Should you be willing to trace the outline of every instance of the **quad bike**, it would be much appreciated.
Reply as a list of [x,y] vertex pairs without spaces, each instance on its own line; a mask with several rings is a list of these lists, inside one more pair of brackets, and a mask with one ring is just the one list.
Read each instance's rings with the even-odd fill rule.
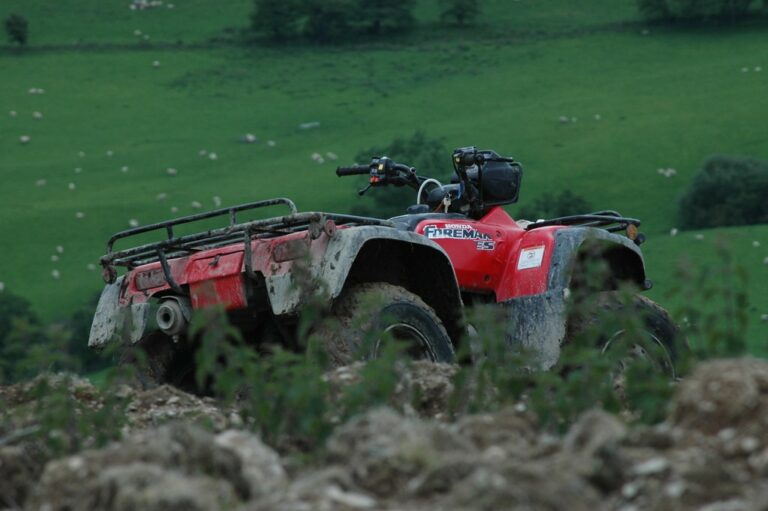
[[[370,188],[407,186],[416,190],[416,202],[405,215],[384,219],[320,212],[299,212],[291,199],[279,198],[220,209],[119,232],[110,238],[101,261],[106,284],[97,307],[88,344],[96,349],[115,342],[146,352],[153,381],[178,383],[190,374],[192,340],[189,334],[190,321],[197,310],[214,305],[224,306],[232,323],[253,343],[276,343],[298,350],[297,325],[305,305],[320,292],[327,302],[326,316],[337,323],[335,334],[318,327],[317,334],[327,335],[330,358],[339,365],[361,354],[362,327],[375,329],[405,343],[411,356],[438,361],[452,361],[459,347],[470,338],[464,319],[464,306],[496,303],[504,318],[504,335],[511,348],[531,352],[544,370],[555,365],[569,334],[568,301],[586,263],[600,260],[609,271],[603,289],[610,292],[624,282],[634,283],[640,289],[649,289],[640,247],[645,237],[637,231],[640,222],[611,210],[526,223],[513,220],[501,206],[517,202],[523,167],[513,159],[469,146],[453,152],[454,178],[449,185],[417,174],[415,169],[385,157],[373,158],[369,164],[336,168],[337,176],[368,175]],[[679,348],[674,325],[662,308],[639,296],[634,306],[645,316],[646,339],[661,356],[660,366],[672,375]],[[176,234],[182,225],[224,218],[227,225],[191,234]],[[286,207],[285,215],[241,222],[238,218],[259,208]],[[159,240],[115,251],[116,242],[147,233],[163,237]],[[621,341],[622,331],[602,341],[604,350]],[[363,308],[375,297],[378,309],[371,315]],[[376,356],[376,342],[361,355]],[[645,347],[632,345],[634,352],[648,353]],[[118,266],[128,270],[118,277]]]

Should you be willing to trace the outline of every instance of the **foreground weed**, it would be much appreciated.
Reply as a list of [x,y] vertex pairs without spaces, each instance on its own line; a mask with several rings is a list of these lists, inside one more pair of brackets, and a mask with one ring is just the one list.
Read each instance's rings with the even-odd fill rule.
[[671,291],[672,295],[682,296],[681,305],[675,312],[680,321],[683,332],[688,338],[697,358],[702,359],[742,356],[748,352],[747,332],[749,319],[749,303],[747,291],[748,273],[735,259],[725,240],[720,239],[716,244],[717,262],[713,265],[698,265],[686,260],[680,261],[676,281],[682,283]]
[[365,341],[366,350],[374,341],[381,344],[379,356],[362,367],[355,383],[344,385],[341,389],[332,387],[327,378],[328,365],[320,340],[311,337],[307,340],[304,353],[295,353],[276,346],[256,348],[243,340],[239,332],[230,325],[223,310],[213,308],[202,311],[194,321],[192,327],[193,336],[199,339],[199,347],[196,354],[197,382],[200,388],[209,389],[227,403],[236,405],[248,425],[257,432],[269,443],[290,451],[311,452],[321,447],[335,425],[367,409],[390,401],[400,380],[399,364],[402,359],[402,349],[386,336],[378,337],[368,336]]
[[192,324],[192,335],[201,340],[196,355],[196,377],[199,388],[208,388],[227,403],[236,404],[247,423],[260,433],[265,440],[273,445],[281,445],[288,439],[301,450],[312,449],[329,434],[331,426],[326,419],[326,407],[327,385],[322,378],[322,368],[305,355],[290,352],[278,347],[272,347],[268,353],[258,353],[254,346],[245,343],[238,330],[230,325],[223,310],[212,308],[201,311]]
[[582,413],[591,408],[599,407],[614,413],[628,409],[636,419],[646,422],[655,422],[663,418],[666,404],[672,392],[671,363],[666,363],[665,351],[649,333],[647,311],[636,298],[636,289],[628,287],[606,291],[605,267],[584,268],[579,277],[581,288],[575,291],[568,302],[568,327],[557,364],[544,371],[535,353],[527,352],[510,335],[505,327],[508,320],[502,308],[495,305],[473,308],[468,313],[468,320],[474,333],[460,356],[473,360],[456,375],[456,393],[452,403],[454,411],[469,412],[492,411],[504,406],[522,403],[536,414],[543,425],[551,430],[563,431]]

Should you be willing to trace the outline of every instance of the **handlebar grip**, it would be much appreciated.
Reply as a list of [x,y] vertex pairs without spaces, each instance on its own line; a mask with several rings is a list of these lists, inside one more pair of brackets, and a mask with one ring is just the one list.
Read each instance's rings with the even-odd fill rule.
[[413,172],[413,169],[405,164],[396,163],[392,166],[393,170],[409,174]]
[[370,173],[370,169],[369,165],[356,165],[349,167],[337,167],[336,172],[337,176],[341,177],[353,175],[361,175]]

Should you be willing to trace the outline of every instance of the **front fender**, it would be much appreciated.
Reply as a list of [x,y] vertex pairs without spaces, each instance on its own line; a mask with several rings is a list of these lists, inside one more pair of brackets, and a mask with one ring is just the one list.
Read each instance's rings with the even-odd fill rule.
[[562,229],[555,233],[555,242],[548,279],[548,290],[563,289],[570,286],[574,270],[579,262],[579,257],[587,246],[599,248],[603,256],[609,253],[616,254],[615,261],[609,260],[612,270],[618,272],[618,263],[622,262],[626,263],[626,277],[634,281],[639,285],[643,285],[645,278],[645,265],[641,250],[633,241],[623,236],[611,233],[602,229],[585,227],[570,228]]
[[542,293],[511,298],[502,302],[507,318],[506,339],[513,349],[529,353],[536,366],[547,370],[557,363],[566,333],[568,310],[567,298],[573,279],[573,274],[581,261],[580,256],[588,245],[598,247],[597,255],[608,260],[612,272],[624,272],[624,276],[642,284],[645,278],[644,262],[640,248],[627,238],[596,228],[577,227],[560,229],[554,233],[554,241],[547,280],[547,290]]

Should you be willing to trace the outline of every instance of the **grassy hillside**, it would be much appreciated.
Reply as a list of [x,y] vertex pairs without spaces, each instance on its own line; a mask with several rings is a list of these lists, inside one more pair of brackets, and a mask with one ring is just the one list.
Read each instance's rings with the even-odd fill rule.
[[[613,208],[643,219],[650,267],[657,275],[656,298],[673,286],[673,264],[684,252],[708,262],[707,252],[687,234],[671,238],[667,234],[675,225],[676,198],[704,158],[714,152],[768,157],[768,93],[768,39],[762,26],[679,32],[620,23],[635,22],[634,1],[592,0],[587,7],[563,0],[506,2],[488,0],[479,28],[465,32],[437,27],[435,2],[420,2],[418,14],[423,30],[405,38],[328,48],[244,46],[233,43],[237,30],[247,26],[252,2],[241,0],[219,4],[189,0],[147,11],[130,11],[127,4],[77,0],[47,3],[11,0],[0,5],[0,17],[16,10],[29,18],[31,47],[25,51],[0,50],[0,222],[6,250],[0,265],[0,282],[32,300],[48,319],[68,314],[102,286],[97,272],[88,268],[101,255],[106,237],[135,220],[145,223],[191,212],[193,200],[210,209],[218,196],[225,205],[274,196],[292,196],[302,209],[349,209],[356,199],[353,183],[339,181],[333,174],[334,160],[318,165],[311,154],[333,152],[347,164],[360,149],[389,142],[393,137],[422,129],[451,147],[472,144],[514,155],[526,165],[522,203],[548,190],[572,189],[600,208]],[[768,328],[758,317],[768,311],[768,295],[757,283],[765,280],[768,228],[726,230],[734,242],[734,256],[750,269],[754,332],[766,339]],[[260,140],[252,145],[237,141],[245,133],[254,133]],[[674,167],[678,174],[666,179],[656,169]],[[319,129],[300,130],[300,123],[320,121]],[[216,153],[217,159],[199,155],[200,150]],[[29,94],[30,88],[43,88],[45,94]]]

